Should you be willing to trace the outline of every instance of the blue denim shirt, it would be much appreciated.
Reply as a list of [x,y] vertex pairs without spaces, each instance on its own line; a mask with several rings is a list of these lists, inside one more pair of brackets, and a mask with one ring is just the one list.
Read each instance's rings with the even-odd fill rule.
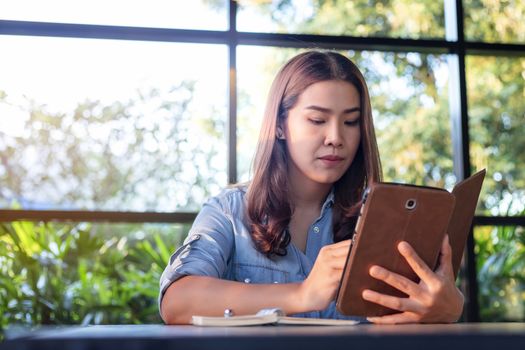
[[[285,256],[270,259],[256,250],[252,241],[245,218],[245,188],[231,188],[225,190],[205,203],[195,220],[182,246],[175,251],[161,277],[159,303],[169,285],[183,276],[190,275],[207,276],[246,283],[282,283],[301,282],[307,277],[313,266],[321,247],[333,243],[332,218],[333,193],[329,194],[322,207],[321,214],[308,229],[306,248],[304,253],[290,242]],[[362,318],[345,316],[339,313],[333,301],[327,309],[294,315],[294,316],[306,317],[356,319],[362,320]]]

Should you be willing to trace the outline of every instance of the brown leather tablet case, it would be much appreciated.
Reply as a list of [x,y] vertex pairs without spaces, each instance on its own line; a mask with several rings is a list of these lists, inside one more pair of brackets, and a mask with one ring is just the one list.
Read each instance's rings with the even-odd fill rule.
[[485,168],[455,186],[452,193],[456,199],[456,204],[447,231],[448,232],[453,253],[453,264],[454,276],[457,277],[461,263],[465,246],[467,241],[478,200],[484,178],[486,173]]
[[485,172],[483,170],[473,176],[459,183],[451,193],[443,189],[419,186],[385,183],[373,184],[369,189],[356,226],[352,245],[346,263],[336,301],[337,308],[342,314],[358,316],[378,316],[398,312],[364,300],[361,295],[365,288],[393,296],[404,297],[404,293],[370,276],[368,271],[372,265],[378,265],[418,282],[419,279],[398,251],[397,246],[400,241],[408,241],[429,267],[436,268],[442,241],[445,234],[449,233],[453,254],[454,273],[456,277],[474,213]]

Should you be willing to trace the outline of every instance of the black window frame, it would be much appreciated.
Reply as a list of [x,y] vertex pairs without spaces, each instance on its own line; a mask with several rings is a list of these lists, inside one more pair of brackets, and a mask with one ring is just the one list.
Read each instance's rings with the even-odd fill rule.
[[[453,59],[449,63],[451,88],[455,91],[451,98],[450,116],[452,124],[452,132],[454,172],[458,181],[471,175],[469,126],[465,66],[466,55],[483,55],[513,57],[525,57],[525,44],[486,43],[464,40],[464,26],[463,5],[461,0],[444,0],[446,38],[440,39],[414,39],[303,34],[287,34],[238,32],[236,26],[237,4],[235,0],[229,0],[228,7],[229,29],[225,31],[176,29],[99,25],[54,23],[11,20],[0,20],[0,35],[60,37],[65,38],[83,38],[188,43],[213,44],[222,44],[227,46],[229,55],[228,152],[228,183],[237,182],[237,142],[236,137],[237,121],[236,48],[240,45],[251,45],[290,48],[318,48],[352,50],[368,50],[394,52],[412,52],[436,54],[449,54]],[[58,210],[14,210],[0,209],[0,223],[20,220],[41,221],[157,223],[191,223],[196,216],[196,212],[153,212]],[[463,287],[466,299],[463,320],[471,322],[480,321],[478,298],[478,285],[476,275],[476,260],[472,230],[476,226],[525,226],[525,216],[475,216],[466,249],[464,263],[465,283]]]

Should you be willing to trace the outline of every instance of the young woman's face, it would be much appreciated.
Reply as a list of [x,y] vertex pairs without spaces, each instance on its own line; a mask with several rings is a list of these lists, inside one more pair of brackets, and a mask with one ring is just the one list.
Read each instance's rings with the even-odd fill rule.
[[316,82],[311,85],[300,95],[296,104],[289,112],[284,124],[284,134],[290,160],[289,169],[291,181],[312,182],[325,185],[334,183],[342,176],[352,163],[360,142],[360,129],[359,124],[361,120],[360,105],[360,96],[355,86],[347,82],[336,80]]

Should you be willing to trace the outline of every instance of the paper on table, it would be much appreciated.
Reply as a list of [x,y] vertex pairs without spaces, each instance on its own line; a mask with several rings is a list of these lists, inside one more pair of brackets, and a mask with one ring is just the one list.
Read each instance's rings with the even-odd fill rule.
[[198,326],[220,326],[224,327],[239,326],[270,325],[290,325],[335,326],[350,326],[358,324],[360,322],[353,320],[323,319],[319,318],[310,318],[292,317],[284,316],[283,310],[276,308],[271,309],[263,309],[254,315],[248,315],[225,317],[201,316],[192,316],[192,324]]

